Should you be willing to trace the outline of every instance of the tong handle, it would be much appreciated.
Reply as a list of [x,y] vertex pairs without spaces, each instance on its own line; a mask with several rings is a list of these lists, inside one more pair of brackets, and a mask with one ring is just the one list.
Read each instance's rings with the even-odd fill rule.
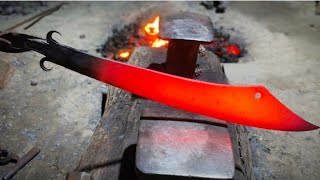
[[10,53],[20,53],[25,52],[31,50],[25,47],[25,42],[26,42],[33,39],[44,40],[41,38],[24,34],[17,33],[13,32],[1,33],[0,31],[0,51]]

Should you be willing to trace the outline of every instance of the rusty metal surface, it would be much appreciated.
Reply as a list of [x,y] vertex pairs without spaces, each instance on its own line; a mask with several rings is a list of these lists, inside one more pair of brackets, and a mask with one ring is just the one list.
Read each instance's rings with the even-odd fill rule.
[[14,175],[28,163],[38,154],[40,153],[40,149],[39,149],[35,147],[33,147],[29,152],[19,159],[15,166],[13,166],[11,170],[1,179],[3,180],[7,180],[11,179]]
[[234,161],[230,137],[227,128],[216,126],[190,122],[160,121],[152,121],[142,120],[140,124],[139,135],[139,139],[137,144],[136,159],[136,165],[138,170],[144,174],[162,175],[190,177],[220,179],[231,179],[234,175]]
[[19,158],[20,157],[15,154],[5,149],[1,149],[1,146],[0,148],[0,166],[6,165],[10,163],[10,162],[13,163],[17,163],[19,159]]
[[148,107],[143,110],[141,117],[142,120],[159,120],[163,119],[177,121],[200,122],[210,124],[214,125],[227,127],[227,125],[225,121],[223,121],[216,119],[200,115],[187,112],[177,109],[160,104],[156,104],[158,105],[155,107]]
[[160,17],[159,30],[160,31],[159,36],[160,38],[164,39],[173,40],[171,39],[184,40],[196,41],[207,42],[211,42],[213,39],[213,26],[211,21],[209,17],[193,13],[187,12],[182,12],[174,14],[173,14],[166,16]]
[[218,83],[221,84],[228,84],[228,79],[225,74],[223,65],[220,63],[219,59],[216,55],[209,51],[203,51],[205,52],[199,54],[197,64],[199,65],[197,68],[198,74],[200,75],[196,78],[203,81]]
[[194,75],[196,66],[198,51],[200,43],[195,41],[177,40],[170,40],[169,46],[168,47],[167,56],[165,64],[165,72],[171,74],[183,77],[190,78],[194,78]]
[[188,78],[194,78],[194,74],[196,66],[198,51],[200,43],[207,42],[211,42],[213,39],[213,26],[211,21],[209,17],[188,12],[179,12],[181,13],[172,14],[165,16],[161,18],[159,23],[160,29],[159,37],[169,40],[166,62],[163,64],[162,68],[158,68],[158,70],[171,74]]

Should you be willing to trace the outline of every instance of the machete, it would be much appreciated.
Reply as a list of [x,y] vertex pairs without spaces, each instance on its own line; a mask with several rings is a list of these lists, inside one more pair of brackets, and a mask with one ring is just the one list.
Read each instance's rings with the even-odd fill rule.
[[45,56],[39,63],[44,70],[48,70],[43,63],[49,61],[97,80],[120,88],[140,96],[183,110],[215,118],[229,122],[243,125],[273,130],[292,131],[305,131],[320,128],[306,121],[289,109],[275,97],[263,86],[245,86],[227,85],[205,82],[176,76],[111,60],[97,57],[90,55],[67,46],[61,45],[52,38],[52,34],[57,31],[50,31],[47,35],[46,40],[34,37],[26,36],[15,34],[8,35],[11,45],[17,51],[24,49],[39,52]]

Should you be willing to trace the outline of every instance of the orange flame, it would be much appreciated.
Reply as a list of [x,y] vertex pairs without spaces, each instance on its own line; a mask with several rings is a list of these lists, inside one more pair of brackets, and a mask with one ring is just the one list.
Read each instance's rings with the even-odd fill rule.
[[158,39],[155,39],[151,45],[153,47],[157,48],[165,46],[169,43],[168,41],[157,38]]
[[121,52],[119,55],[120,57],[125,58],[129,57],[130,53],[128,52]]
[[144,28],[145,32],[149,35],[154,36],[159,34],[159,16],[157,16],[153,22],[147,24]]
[[130,57],[132,50],[128,49],[129,50],[119,50],[116,54],[116,59],[123,61],[127,61]]
[[148,23],[144,26],[144,30],[147,35],[149,36],[148,39],[150,39],[149,43],[151,47],[157,48],[167,46],[167,45],[169,42],[170,41],[163,40],[159,38],[158,39],[159,31],[159,21],[160,17],[158,15],[152,22]]

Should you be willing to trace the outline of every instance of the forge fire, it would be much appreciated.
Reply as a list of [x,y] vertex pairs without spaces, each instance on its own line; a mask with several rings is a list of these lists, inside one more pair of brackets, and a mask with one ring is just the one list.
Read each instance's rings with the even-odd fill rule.
[[211,1],[121,2],[117,1],[95,2],[36,2],[21,2],[1,1],[0,6],[0,179],[44,180],[109,180],[224,179],[241,180],[320,179],[320,144],[319,131],[320,123],[319,62],[320,2],[241,2]]
[[[99,52],[105,57],[112,58],[121,61],[127,61],[130,57],[130,55],[135,47],[148,46],[154,48],[162,48],[168,46],[169,41],[159,38],[159,26],[160,16],[156,16],[145,22],[141,22],[141,20],[138,20],[134,23],[124,26],[121,30],[113,29],[113,36],[107,40],[107,41],[101,48],[96,50]],[[209,44],[204,44],[204,47],[215,54],[219,57],[221,62],[228,63],[233,63],[238,62],[240,58],[246,54],[246,51],[243,45],[230,41],[230,35],[223,32],[222,28],[214,29],[214,40]],[[124,57],[123,53],[127,54]],[[119,54],[123,54],[122,56]]]

